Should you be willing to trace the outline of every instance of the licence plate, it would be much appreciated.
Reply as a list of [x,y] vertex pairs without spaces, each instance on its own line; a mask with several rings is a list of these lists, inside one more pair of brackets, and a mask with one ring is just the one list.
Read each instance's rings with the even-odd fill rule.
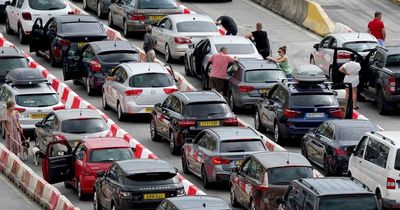
[[165,193],[155,193],[153,194],[144,194],[144,200],[149,200],[164,199],[165,197]]
[[160,15],[156,15],[152,16],[149,16],[149,19],[153,21],[158,21],[164,18],[164,16]]
[[265,94],[269,93],[269,89],[260,89],[260,94]]
[[220,121],[201,121],[200,124],[200,126],[206,127],[209,126],[220,126]]
[[237,166],[240,166],[242,164],[243,160],[237,160],[236,163]]
[[321,118],[325,116],[325,114],[323,113],[306,113],[306,117],[309,118]]
[[153,108],[145,108],[144,112],[145,111],[147,113],[151,113],[153,110]]
[[78,42],[77,46],[79,47],[77,48],[82,48],[88,43],[84,42]]
[[31,113],[29,116],[29,118],[34,119],[41,119],[47,116],[47,113]]

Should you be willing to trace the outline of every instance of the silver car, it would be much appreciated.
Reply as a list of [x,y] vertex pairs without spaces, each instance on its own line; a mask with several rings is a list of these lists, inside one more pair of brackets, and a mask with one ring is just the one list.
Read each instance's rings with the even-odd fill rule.
[[153,25],[153,30],[152,32],[155,37],[157,41],[156,49],[160,52],[164,54],[167,62],[169,62],[173,59],[179,59],[183,58],[187,49],[189,44],[197,44],[201,40],[207,37],[214,36],[220,36],[218,29],[214,21],[209,17],[204,15],[192,14],[179,14],[177,15],[168,15],[162,20],[158,23]]
[[90,9],[96,12],[97,16],[100,18],[104,17],[105,16],[107,17],[111,3],[111,0],[84,0],[82,1],[83,7],[83,9],[86,10]]
[[166,67],[158,63],[126,63],[117,66],[107,79],[103,87],[103,109],[107,110],[107,109],[111,108],[117,111],[119,120],[124,120],[127,115],[138,114],[147,114],[151,113],[155,104],[163,102],[168,95],[169,94],[177,91],[177,87],[174,78]]

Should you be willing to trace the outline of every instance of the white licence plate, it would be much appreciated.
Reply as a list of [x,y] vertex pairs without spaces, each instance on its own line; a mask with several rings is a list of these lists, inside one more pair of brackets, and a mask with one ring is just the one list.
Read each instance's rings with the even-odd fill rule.
[[306,113],[306,117],[309,118],[322,118],[326,115],[323,113]]

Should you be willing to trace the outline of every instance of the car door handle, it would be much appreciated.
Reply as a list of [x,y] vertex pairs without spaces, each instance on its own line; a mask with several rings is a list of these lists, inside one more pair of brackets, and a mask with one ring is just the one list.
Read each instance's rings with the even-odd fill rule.
[[362,163],[361,159],[360,161],[359,159],[359,163]]

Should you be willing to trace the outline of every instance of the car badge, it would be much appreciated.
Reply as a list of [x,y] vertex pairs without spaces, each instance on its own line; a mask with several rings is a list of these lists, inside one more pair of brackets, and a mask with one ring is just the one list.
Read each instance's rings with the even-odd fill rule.
[[314,112],[317,112],[318,110],[318,108],[314,108]]
[[85,37],[85,41],[88,41],[88,37]]
[[42,110],[38,109],[37,112],[42,112]]
[[151,90],[151,94],[155,94],[157,92],[155,90]]

